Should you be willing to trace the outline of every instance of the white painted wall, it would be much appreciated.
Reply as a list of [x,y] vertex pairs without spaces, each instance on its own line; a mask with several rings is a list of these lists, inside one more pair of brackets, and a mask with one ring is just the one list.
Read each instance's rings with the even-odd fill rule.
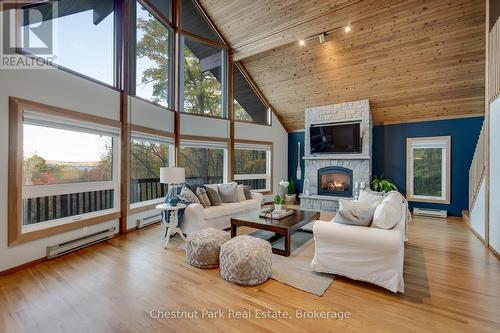
[[485,198],[486,182],[483,180],[480,186],[480,188],[473,206],[470,212],[470,224],[472,229],[484,239],[485,239],[485,213],[486,203]]
[[169,132],[174,132],[174,112],[165,109],[134,97],[129,97],[130,122],[135,125],[138,125],[158,130],[161,130]]
[[[44,257],[46,253],[46,246],[58,244],[84,235],[84,229],[75,230],[43,239],[10,247],[7,242],[8,218],[8,142],[9,96],[22,98],[116,120],[120,120],[120,94],[115,90],[65,72],[55,69],[33,70],[0,70],[0,220],[0,271]],[[112,226],[118,227],[118,221],[110,221],[105,223],[88,227],[87,232],[91,233]]]
[[181,135],[188,135],[207,136],[227,138],[229,137],[229,121],[225,119],[220,119],[201,116],[192,115],[185,113],[181,113],[180,124],[180,129]]
[[[47,246],[61,243],[112,226],[118,227],[118,220],[110,221],[83,229],[75,230],[31,242],[9,247],[7,238],[8,230],[8,130],[9,96],[16,97],[116,120],[120,120],[120,93],[113,89],[56,69],[46,69],[44,70],[1,70],[0,81],[0,251],[0,271],[4,270],[44,257]],[[273,190],[277,192],[279,180],[287,178],[287,154],[288,134],[273,114],[272,126],[266,126],[241,123],[236,123],[235,134],[236,138],[266,141],[272,141],[274,146]],[[130,117],[133,124],[169,131],[173,131],[173,113],[138,99],[130,97]],[[181,114],[181,134],[194,135],[228,137],[229,125],[227,120]],[[129,217],[129,228],[134,227],[138,218],[153,215],[155,211],[149,211]]]
[[490,186],[489,209],[489,238],[490,246],[498,252],[500,252],[500,145],[498,144],[500,141],[500,98],[497,98],[490,106],[490,120],[489,124],[490,142]]
[[[235,129],[235,139],[244,139],[264,141],[269,141],[273,142],[273,148],[274,152],[273,161],[273,193],[278,195],[279,183],[282,179],[288,179],[288,134],[274,114],[272,116],[272,126],[267,126],[236,122]],[[272,200],[272,195],[266,195],[265,200]]]

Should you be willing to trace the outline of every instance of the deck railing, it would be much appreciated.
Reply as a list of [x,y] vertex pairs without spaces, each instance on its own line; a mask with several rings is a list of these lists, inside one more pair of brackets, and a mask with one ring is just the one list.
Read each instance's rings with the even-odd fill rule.
[[[29,225],[72,216],[84,214],[112,208],[114,207],[114,190],[103,190],[32,198],[23,200],[23,207],[24,225]],[[167,186],[160,183],[160,178],[145,178],[143,179],[131,179],[130,190],[130,202],[135,203],[157,199],[166,196],[167,192]],[[223,182],[223,176],[203,176],[199,177],[186,177],[186,183],[191,185],[198,184],[211,184]],[[242,179],[236,181],[240,184],[248,185],[255,189],[266,189],[266,179]]]
[[27,225],[88,213],[113,208],[114,204],[114,190],[104,190],[48,196],[43,197],[29,198],[23,200],[23,215],[24,219],[23,224]]

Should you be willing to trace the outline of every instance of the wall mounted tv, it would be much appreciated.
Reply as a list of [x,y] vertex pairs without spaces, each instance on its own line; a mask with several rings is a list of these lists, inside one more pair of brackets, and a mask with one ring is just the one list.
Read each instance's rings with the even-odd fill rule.
[[340,153],[344,154],[357,153],[361,153],[361,143],[360,122],[354,123],[322,124],[315,124],[310,127],[310,140],[311,154],[333,154]]

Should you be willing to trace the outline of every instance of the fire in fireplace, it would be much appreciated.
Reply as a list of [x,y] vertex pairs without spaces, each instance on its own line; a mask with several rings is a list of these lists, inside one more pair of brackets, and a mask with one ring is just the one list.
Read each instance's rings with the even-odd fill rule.
[[350,169],[342,167],[334,166],[322,168],[318,170],[318,195],[328,195],[335,196],[352,197],[352,193],[353,173]]

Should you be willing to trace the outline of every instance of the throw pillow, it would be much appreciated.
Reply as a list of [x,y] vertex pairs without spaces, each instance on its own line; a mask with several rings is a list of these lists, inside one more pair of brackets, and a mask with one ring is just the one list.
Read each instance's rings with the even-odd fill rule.
[[238,185],[235,181],[231,183],[223,184],[219,184],[218,186],[219,194],[221,198],[221,202],[224,203],[230,203],[239,202],[238,194],[238,190],[237,189]]
[[191,184],[186,184],[186,185],[192,192],[196,194],[197,193],[197,189],[200,188],[201,188],[205,189],[205,185],[203,184],[197,184],[189,185]]
[[379,203],[383,200],[383,196],[377,195],[370,191],[370,192],[365,189],[363,191],[362,189],[359,193],[358,201],[368,203],[374,204],[375,203]]
[[237,186],[238,198],[239,202],[245,201],[246,199],[244,191],[244,185],[241,185],[241,184]]
[[212,188],[211,187],[207,187],[206,192],[213,207],[214,206],[220,206],[221,204],[221,199],[218,192]]
[[205,184],[205,189],[211,188],[217,192],[217,194],[219,193],[218,188],[218,184]]
[[205,189],[200,187],[198,187],[196,191],[196,194],[201,204],[206,208],[211,206],[211,202],[209,198]]
[[252,198],[251,187],[246,185],[242,188],[244,188],[244,193],[246,200],[250,200],[254,198]]
[[377,207],[374,213],[372,227],[375,227],[388,230],[394,228],[400,221],[402,217],[402,211],[403,203],[401,197],[396,193],[390,193],[386,195],[382,201]]
[[335,217],[332,221],[337,223],[358,226],[369,226],[372,221],[373,215],[377,205],[376,203],[370,203],[354,201],[339,199],[339,209]]
[[198,198],[195,193],[194,193],[185,185],[184,185],[181,190],[180,194],[178,196],[179,199],[185,201],[195,203],[200,203],[199,199]]

